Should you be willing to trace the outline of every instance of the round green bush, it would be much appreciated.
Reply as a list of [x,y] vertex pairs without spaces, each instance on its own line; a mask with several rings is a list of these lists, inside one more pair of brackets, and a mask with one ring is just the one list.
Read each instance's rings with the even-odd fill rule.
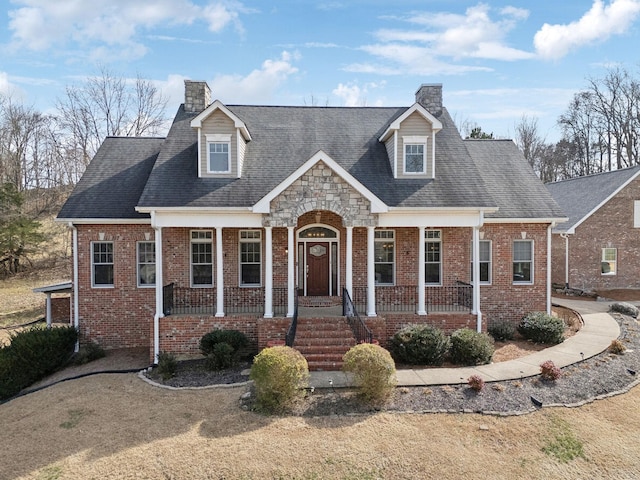
[[415,365],[442,365],[450,345],[450,341],[443,331],[435,327],[423,324],[410,325],[398,331],[391,339],[389,343],[389,348],[394,358],[400,363]]
[[234,354],[249,344],[248,340],[245,334],[236,330],[227,330],[217,329],[219,330],[214,330],[204,335],[200,341],[200,349],[203,355],[207,356],[214,352],[215,345],[221,343],[227,343],[233,348]]
[[537,343],[552,344],[558,344],[564,341],[564,331],[566,326],[563,320],[559,318],[551,316],[543,312],[533,312],[526,315],[522,320],[518,326],[518,332],[527,339]]
[[516,332],[516,327],[512,323],[505,321],[497,321],[489,324],[488,327],[488,333],[492,336],[495,341],[504,341],[513,340]]
[[381,404],[391,396],[397,384],[395,364],[389,352],[378,345],[363,343],[353,347],[343,356],[343,371],[352,373],[360,394],[366,402],[374,404]]
[[230,368],[234,362],[234,348],[229,344],[225,342],[214,344],[213,352],[206,357],[206,367],[211,370],[215,371]]
[[471,366],[485,364],[490,362],[494,352],[493,339],[488,335],[484,333],[479,333],[468,328],[463,328],[452,333],[451,338],[451,347],[449,353],[452,362],[457,364]]
[[254,381],[257,406],[261,409],[268,412],[278,412],[290,410],[297,401],[304,397],[308,384],[309,374],[307,361],[300,352],[290,347],[284,346],[276,346],[263,349],[255,358],[250,373],[250,379]]

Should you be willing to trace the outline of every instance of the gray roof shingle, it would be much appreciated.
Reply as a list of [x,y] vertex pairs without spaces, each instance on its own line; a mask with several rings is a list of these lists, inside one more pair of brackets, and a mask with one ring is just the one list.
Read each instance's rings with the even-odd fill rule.
[[555,228],[554,232],[561,233],[569,231],[591,214],[597,207],[605,202],[620,188],[627,182],[640,173],[640,165],[629,168],[565,180],[546,184],[547,188],[556,202],[561,206],[568,216],[569,220]]

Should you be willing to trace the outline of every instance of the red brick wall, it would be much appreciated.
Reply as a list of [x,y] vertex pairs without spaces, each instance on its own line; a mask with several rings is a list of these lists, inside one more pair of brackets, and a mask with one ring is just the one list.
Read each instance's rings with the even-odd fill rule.
[[[634,200],[640,200],[640,179],[635,179],[580,225],[576,229],[576,233],[569,236],[569,286],[590,292],[601,289],[640,288],[640,229],[633,227],[634,211]],[[564,248],[565,240],[558,235],[553,235],[553,283],[564,283],[565,273]],[[617,275],[601,275],[601,264],[602,248],[617,248]]]
[[52,297],[51,299],[52,321],[60,323],[70,323],[70,298],[68,295],[63,297]]

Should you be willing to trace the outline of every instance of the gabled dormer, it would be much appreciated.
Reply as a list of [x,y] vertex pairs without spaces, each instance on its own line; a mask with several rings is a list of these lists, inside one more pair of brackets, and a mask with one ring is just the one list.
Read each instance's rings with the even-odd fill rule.
[[[416,103],[406,110],[402,115],[392,122],[379,139],[379,141],[385,144],[394,178],[435,178],[435,172],[436,133],[442,129],[442,124],[433,114],[439,115],[442,111],[441,96],[441,85],[423,85],[416,94]],[[432,114],[427,108],[434,110]],[[425,101],[425,96],[430,102]],[[440,100],[438,105],[438,95]]]
[[234,177],[240,178],[242,174],[242,169],[247,143],[252,140],[246,124],[232,112],[219,100],[215,100],[196,116],[191,122],[191,127],[197,130],[198,144],[198,176],[219,178]]

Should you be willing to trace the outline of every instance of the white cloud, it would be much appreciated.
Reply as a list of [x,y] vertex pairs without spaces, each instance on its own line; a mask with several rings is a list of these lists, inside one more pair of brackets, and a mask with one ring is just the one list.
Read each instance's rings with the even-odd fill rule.
[[[370,90],[371,90],[385,86],[385,82],[381,82],[380,84],[376,83],[366,83],[361,87],[355,83],[344,84],[340,83],[332,92],[332,94],[340,98],[343,105],[348,107],[371,106],[367,98]],[[380,106],[383,102],[378,101],[374,102],[374,106]]]
[[577,21],[564,25],[556,25],[544,24],[534,37],[534,44],[537,52],[541,57],[549,59],[559,59],[581,46],[603,41],[614,35],[624,33],[636,19],[640,13],[640,0],[613,0],[609,5],[605,6],[602,0],[594,0],[592,7]]
[[8,74],[5,72],[0,72],[0,95],[5,95],[9,93],[10,91],[10,85],[8,77]]
[[298,72],[298,68],[293,65],[294,61],[299,59],[299,55],[284,51],[278,59],[268,59],[263,62],[260,69],[255,69],[246,76],[238,75],[217,75],[210,84],[213,98],[219,99],[225,103],[268,103],[276,89],[290,77]]

